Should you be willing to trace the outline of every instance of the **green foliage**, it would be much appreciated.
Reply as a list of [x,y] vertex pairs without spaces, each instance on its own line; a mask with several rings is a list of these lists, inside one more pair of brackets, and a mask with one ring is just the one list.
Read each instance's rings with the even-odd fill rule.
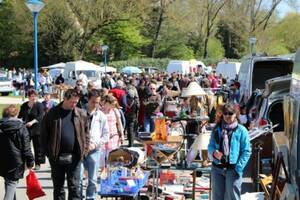
[[[259,20],[269,12],[265,7],[254,7],[257,18],[250,18],[252,4],[248,0],[228,1],[214,20],[210,30],[209,37],[207,33],[207,13],[208,6],[215,7],[214,1],[194,0],[141,0],[137,1],[123,0],[114,1],[110,0],[45,0],[46,5],[38,16],[39,56],[39,67],[59,62],[65,62],[80,59],[97,62],[105,60],[99,47],[104,44],[109,45],[108,56],[109,64],[120,67],[124,65],[166,67],[169,59],[176,59],[187,60],[195,58],[201,59],[204,53],[204,42],[208,36],[208,58],[203,61],[207,64],[215,63],[224,56],[228,58],[241,58],[249,50],[248,39],[249,35],[257,37],[258,41],[257,46],[258,51],[265,51],[269,54],[283,54],[295,51],[300,45],[300,15],[296,13],[288,15],[281,20],[277,15],[272,15],[269,20],[259,25]],[[0,65],[22,67],[33,67],[33,16],[25,5],[24,0],[4,0],[0,6]],[[162,59],[148,59],[150,57]]]
[[140,33],[140,29],[141,23],[139,22],[124,21],[120,21],[106,27],[103,31],[104,35],[105,33],[104,39],[105,43],[109,44],[109,52],[113,52],[115,61],[116,60],[122,60],[129,59],[137,57],[142,56],[140,51],[141,47],[149,43],[149,40],[141,35]]
[[300,14],[298,13],[290,13],[283,19],[275,29],[276,30],[275,37],[279,39],[281,38],[282,39],[282,43],[284,43],[286,50],[287,50],[291,52],[295,52],[300,45]]
[[219,59],[224,58],[224,52],[225,52],[221,42],[217,39],[215,38],[211,38],[208,43],[208,57]]
[[169,61],[169,59],[159,59],[143,58],[139,58],[141,59],[134,58],[136,59],[132,59],[121,61],[114,61],[109,63],[109,66],[112,66],[118,68],[116,69],[120,69],[125,66],[130,66],[147,67],[156,67],[163,70],[166,69],[167,65]]
[[240,58],[244,55],[248,45],[248,42],[246,36],[247,33],[245,32],[246,30],[242,23],[239,23],[235,21],[221,20],[218,24],[218,28],[216,36],[221,42],[222,45],[225,51],[225,57],[228,58]]
[[63,62],[74,60],[79,58],[78,46],[75,45],[78,43],[79,34],[78,29],[75,28],[71,15],[63,1],[59,0],[51,0],[47,5],[43,11],[44,15],[40,17],[41,24],[43,24],[39,30],[40,54],[40,62],[47,66],[54,63]]
[[[22,25],[18,19],[18,13],[14,2],[5,0],[0,6],[0,65],[11,66],[19,66],[22,65],[23,67],[26,62],[20,60],[20,57],[24,56],[23,53],[27,53],[27,49],[24,45],[26,37],[21,29]],[[24,18],[23,21],[24,24]]]

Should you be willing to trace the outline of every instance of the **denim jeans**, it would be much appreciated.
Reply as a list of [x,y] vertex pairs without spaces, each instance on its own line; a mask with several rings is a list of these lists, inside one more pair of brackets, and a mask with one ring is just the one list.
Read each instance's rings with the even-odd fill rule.
[[242,177],[240,177],[234,169],[230,169],[226,170],[225,169],[221,169],[215,166],[212,166],[211,177],[212,198],[212,200],[240,200],[241,192]]
[[155,129],[154,119],[150,117],[145,117],[144,122],[144,126],[145,132],[148,132],[152,133]]
[[81,173],[80,171],[81,178],[80,176],[81,184],[80,182],[81,190],[81,195],[83,192],[83,177],[84,169],[86,169],[88,173],[88,184],[86,192],[86,199],[89,200],[95,200],[97,195],[97,173],[99,168],[100,154],[100,150],[95,150],[88,154],[84,159],[81,166]]
[[81,163],[82,163],[79,158],[74,158],[71,164],[61,165],[53,161],[49,160],[50,161],[51,169],[51,175],[53,183],[53,188],[54,188],[53,192],[54,200],[65,200],[65,192],[64,187],[65,177],[67,174],[68,195],[68,200],[80,200],[81,198],[80,189],[79,184],[80,186],[80,175]]
[[16,189],[18,182],[19,181],[15,181],[7,178],[3,178],[5,179],[5,193],[4,200],[16,200]]

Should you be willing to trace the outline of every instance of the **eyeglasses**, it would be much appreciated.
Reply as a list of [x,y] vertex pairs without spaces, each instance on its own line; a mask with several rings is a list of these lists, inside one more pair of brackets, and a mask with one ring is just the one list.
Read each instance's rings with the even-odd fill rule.
[[230,112],[226,112],[222,114],[225,115],[230,115],[231,116],[235,114],[236,113]]

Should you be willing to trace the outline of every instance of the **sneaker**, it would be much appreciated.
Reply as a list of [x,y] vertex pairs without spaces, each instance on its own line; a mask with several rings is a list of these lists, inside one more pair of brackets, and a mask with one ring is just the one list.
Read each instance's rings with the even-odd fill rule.
[[36,164],[34,168],[34,170],[40,170],[40,165],[38,164]]

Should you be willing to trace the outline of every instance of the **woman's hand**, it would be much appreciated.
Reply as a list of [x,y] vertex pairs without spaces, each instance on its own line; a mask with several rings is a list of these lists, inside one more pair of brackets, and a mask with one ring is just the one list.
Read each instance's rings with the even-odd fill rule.
[[33,124],[32,122],[27,122],[26,125],[26,127],[30,128]]
[[95,149],[96,148],[96,144],[92,143],[90,143],[89,147],[89,151],[91,151]]

